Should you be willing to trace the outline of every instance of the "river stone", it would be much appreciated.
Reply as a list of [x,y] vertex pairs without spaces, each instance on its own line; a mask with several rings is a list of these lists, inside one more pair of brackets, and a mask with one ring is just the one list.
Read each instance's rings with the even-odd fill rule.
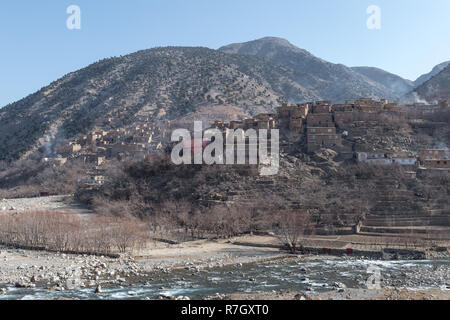
[[14,286],[17,288],[28,288],[29,286],[30,285],[24,282],[16,282]]
[[333,283],[333,287],[334,287],[338,289],[345,289],[346,287],[346,285],[340,282],[335,282]]

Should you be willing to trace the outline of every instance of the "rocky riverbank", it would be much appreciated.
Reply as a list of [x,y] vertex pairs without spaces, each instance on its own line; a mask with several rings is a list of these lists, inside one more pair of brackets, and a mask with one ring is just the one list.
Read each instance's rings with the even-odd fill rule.
[[176,270],[183,270],[195,273],[205,269],[219,268],[229,265],[240,265],[282,258],[287,255],[278,250],[267,248],[254,248],[235,246],[226,243],[202,242],[195,242],[190,244],[178,245],[165,245],[159,244],[151,249],[147,249],[142,256],[121,255],[118,259],[101,256],[75,255],[37,251],[33,251],[0,247],[0,287],[13,286],[20,288],[45,288],[63,291],[78,288],[105,286],[144,284],[151,281],[160,274],[164,275]]
[[[333,294],[345,298],[357,288],[366,288],[368,266],[378,266],[381,271],[381,286],[385,288],[394,287],[398,289],[413,288],[417,290],[435,288],[445,292],[450,289],[450,265],[448,257],[440,262],[420,261],[379,261],[360,257],[320,255],[288,255],[276,248],[262,246],[267,238],[247,237],[233,240],[257,241],[261,246],[256,247],[237,245],[238,241],[197,241],[174,245],[156,242],[132,255],[121,255],[118,259],[102,256],[73,255],[40,251],[33,251],[0,247],[0,295],[7,293],[6,288],[28,289],[33,290],[49,289],[53,292],[80,290],[90,298],[95,298],[95,293],[113,298],[117,288],[128,288],[135,298],[156,298],[165,292],[169,296],[176,296],[175,292],[191,292],[194,298],[206,297],[217,288],[218,295],[209,298],[225,299],[225,295],[221,288],[230,294],[240,285],[253,291],[265,290],[267,283],[282,289],[306,290],[311,296],[324,295],[324,291],[335,289]],[[134,288],[141,288],[139,293],[135,294]],[[373,296],[374,292],[372,289],[368,295]],[[338,296],[329,296],[332,300]]]
[[421,288],[440,287],[445,290],[450,290],[450,265],[437,262],[431,264],[431,267],[424,272],[424,270],[407,269],[398,274],[385,274],[383,277],[383,285],[388,287],[405,288]]
[[450,300],[450,291],[431,289],[433,290],[413,290],[386,288],[377,290],[359,289],[348,289],[332,291],[324,293],[316,294],[292,291],[278,291],[260,292],[245,294],[239,293],[221,296],[213,296],[209,299],[234,300],[303,300],[307,301],[308,300]]

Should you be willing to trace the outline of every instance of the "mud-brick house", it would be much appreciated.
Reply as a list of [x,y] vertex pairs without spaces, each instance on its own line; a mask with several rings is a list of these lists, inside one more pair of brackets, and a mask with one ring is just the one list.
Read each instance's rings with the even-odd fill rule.
[[354,108],[352,104],[335,104],[331,107],[331,111],[333,112],[340,111],[353,111],[353,107]]
[[108,158],[116,158],[121,154],[132,154],[142,150],[142,148],[140,144],[131,144],[119,143],[109,146],[107,149],[107,154]]
[[419,152],[419,159],[420,161],[431,160],[437,160],[450,159],[450,151],[447,149],[424,149]]
[[83,161],[86,163],[88,163],[93,164],[97,166],[101,166],[105,161],[107,159],[103,156],[98,156],[98,154],[86,154],[82,156]]
[[260,129],[272,129],[276,128],[277,124],[275,119],[276,117],[276,115],[275,114],[267,113],[262,113],[264,114],[260,114],[254,117],[254,119],[257,123],[257,128]]
[[319,133],[315,134],[308,134],[307,137],[307,144],[308,152],[312,152],[317,150],[321,148],[330,148],[337,147],[342,145],[342,135],[340,134],[322,134]]
[[417,157],[415,157],[409,154],[405,153],[394,153],[392,156],[393,164],[397,164],[403,166],[416,166],[418,165],[418,161]]
[[444,109],[449,107],[450,105],[449,100],[445,99],[444,100],[440,100],[438,104],[439,107]]
[[310,110],[312,104],[310,103],[303,103],[292,106],[291,106],[287,104],[283,104],[281,108],[277,108],[277,115],[280,120],[296,119],[301,118],[305,118],[308,114]]
[[354,116],[353,111],[335,111],[334,114],[334,120],[338,125],[342,125],[346,124],[351,123],[354,121]]
[[321,134],[323,135],[336,134],[336,127],[308,127],[307,130],[307,134],[310,135],[317,135]]
[[231,121],[230,124],[230,129],[244,129],[244,125],[243,121]]
[[293,106],[289,106],[287,103],[283,103],[281,107],[277,108],[277,114],[280,119],[289,118],[290,118],[290,114],[292,107]]
[[382,111],[382,109],[377,106],[371,105],[361,105],[357,107],[357,110],[362,113],[377,113]]
[[446,169],[450,170],[450,159],[439,159],[441,160],[435,159],[430,159],[428,160],[424,160],[422,163],[423,166],[430,169]]
[[257,115],[253,118],[256,120],[269,120],[274,119],[276,115],[271,113],[262,113]]
[[360,99],[356,101],[356,104],[360,106],[370,106],[375,104],[375,101],[371,98],[360,98]]
[[383,110],[389,112],[401,112],[402,110],[401,106],[397,103],[388,103],[383,106]]
[[312,103],[310,102],[305,102],[307,103],[303,103],[297,104],[298,109],[299,107],[300,112],[300,116],[304,118],[306,118],[306,117],[311,110],[312,108]]
[[360,112],[367,113],[374,113],[381,112],[384,105],[380,102],[374,101],[373,99],[369,98],[362,98],[357,101],[356,100],[355,106]]
[[405,153],[398,153],[394,154],[388,151],[380,151],[376,152],[357,152],[357,158],[358,162],[362,162],[367,163],[373,165],[391,165],[412,166],[416,166],[418,162],[417,158]]
[[447,149],[425,149],[420,151],[419,158],[421,165],[427,168],[434,169],[450,169],[450,151]]
[[304,119],[302,118],[297,118],[295,119],[290,119],[289,124],[289,130],[292,132],[298,133],[302,131],[303,129],[303,125]]
[[317,101],[314,106],[313,111],[315,113],[327,113],[331,112],[331,107],[332,109],[331,102],[332,101]]
[[59,167],[65,165],[67,162],[67,158],[59,157],[55,158],[45,158],[44,157],[43,162],[51,165],[55,167]]
[[229,128],[229,124],[222,121],[215,121],[211,127],[211,128],[216,129],[224,130],[228,128]]
[[276,126],[276,122],[272,119],[268,120],[262,119],[255,119],[256,123],[256,128],[259,129],[267,129],[265,130],[274,129]]
[[248,118],[243,120],[243,128],[244,130],[253,129],[257,129],[257,126],[258,124],[256,120],[252,118]]
[[332,115],[331,113],[309,113],[307,117],[307,126],[310,127],[333,127],[335,126]]
[[373,165],[390,165],[394,164],[388,152],[380,151],[376,152],[357,152],[356,157],[357,157],[357,161],[360,162],[367,163]]
[[66,156],[69,156],[77,153],[81,151],[82,147],[80,144],[74,143],[72,142],[67,145],[61,146],[56,148],[55,152],[58,154]]

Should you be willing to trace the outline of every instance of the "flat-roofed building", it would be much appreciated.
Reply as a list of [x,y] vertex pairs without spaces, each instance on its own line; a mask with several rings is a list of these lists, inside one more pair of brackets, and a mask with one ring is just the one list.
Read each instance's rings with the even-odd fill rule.
[[309,113],[307,117],[307,123],[308,127],[316,127],[331,126],[335,126],[334,123],[331,113]]
[[339,125],[343,125],[344,124],[353,122],[354,118],[354,116],[353,111],[335,111],[334,114],[334,118],[335,122]]

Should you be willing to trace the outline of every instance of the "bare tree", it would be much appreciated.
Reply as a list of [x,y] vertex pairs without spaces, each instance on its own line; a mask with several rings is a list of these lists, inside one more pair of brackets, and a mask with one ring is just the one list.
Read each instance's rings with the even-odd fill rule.
[[291,253],[295,253],[298,251],[301,241],[301,236],[313,234],[314,230],[314,226],[310,215],[308,211],[280,211],[276,216],[275,234],[283,245],[287,247]]

